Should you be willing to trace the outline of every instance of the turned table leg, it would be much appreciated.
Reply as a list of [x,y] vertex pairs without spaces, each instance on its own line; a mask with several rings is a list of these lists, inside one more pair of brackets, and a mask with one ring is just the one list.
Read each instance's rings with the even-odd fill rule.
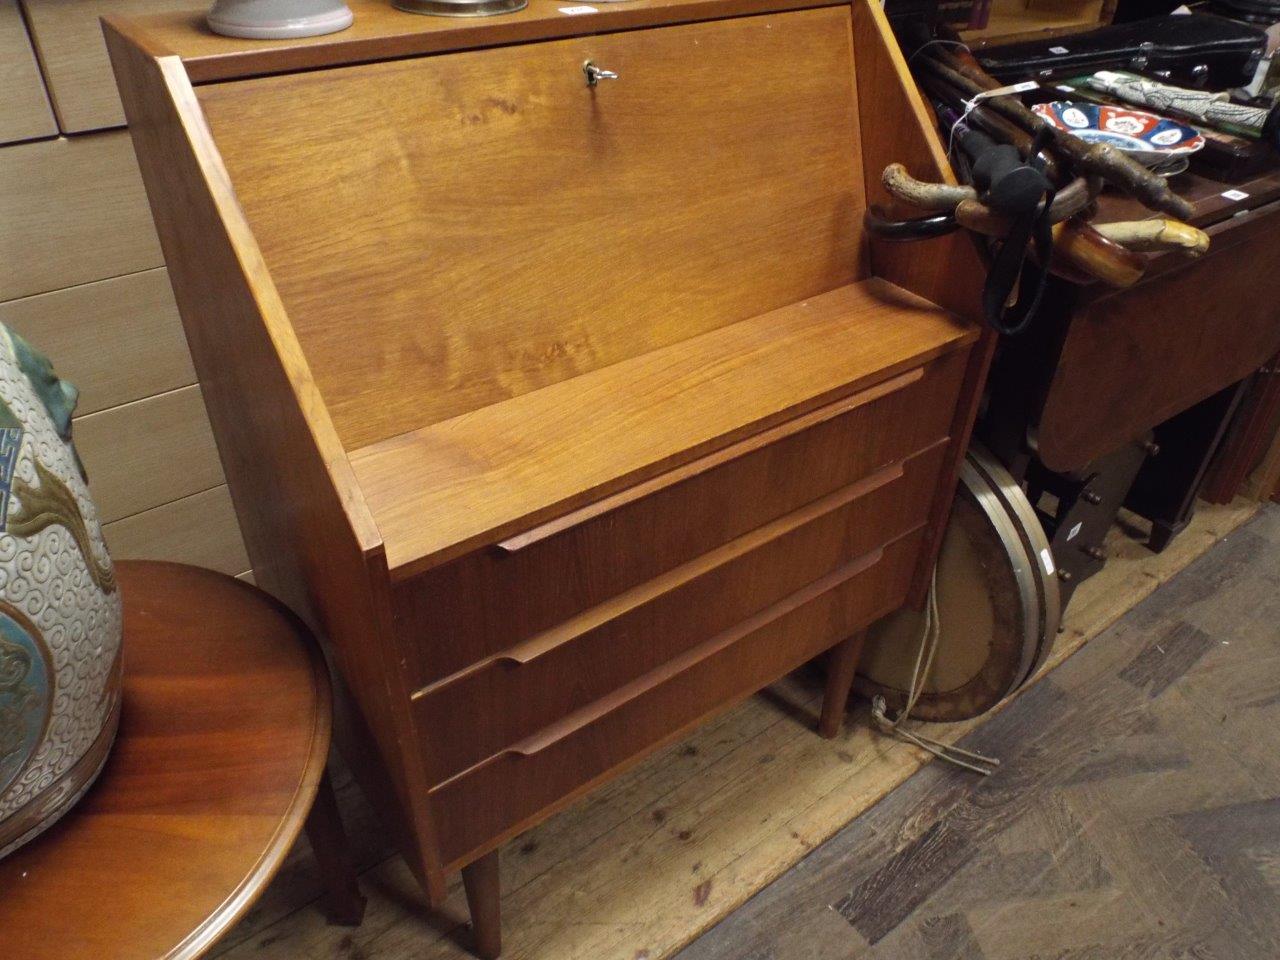
[[321,778],[313,806],[305,824],[305,828],[317,862],[324,887],[323,905],[329,924],[355,926],[362,922],[366,901],[359,889],[339,811],[327,770]]
[[819,734],[825,738],[832,739],[840,732],[846,711],[848,699],[865,636],[865,632],[859,632],[832,648],[828,654],[826,686],[818,728]]
[[485,960],[492,960],[501,953],[500,882],[499,873],[499,852],[494,850],[461,869],[471,920],[476,954]]

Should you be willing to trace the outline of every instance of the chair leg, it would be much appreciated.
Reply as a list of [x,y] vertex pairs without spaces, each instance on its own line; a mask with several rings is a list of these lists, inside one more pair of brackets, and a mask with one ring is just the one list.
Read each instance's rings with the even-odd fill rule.
[[484,960],[492,960],[500,955],[501,949],[501,929],[499,851],[494,850],[462,868],[462,876],[471,918],[475,953]]
[[841,730],[846,711],[849,695],[865,637],[865,632],[859,632],[829,650],[827,665],[827,680],[818,729],[820,736],[829,739],[836,737]]
[[334,925],[358,926],[363,918],[366,901],[359,888],[331,781],[327,770],[322,776],[313,806],[305,824],[305,828],[317,862],[324,887],[323,904],[329,923]]

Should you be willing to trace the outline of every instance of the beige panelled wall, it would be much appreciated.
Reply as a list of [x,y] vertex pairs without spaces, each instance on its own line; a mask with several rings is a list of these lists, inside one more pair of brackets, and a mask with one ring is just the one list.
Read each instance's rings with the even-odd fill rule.
[[0,152],[0,221],[5,227],[0,239],[0,302],[163,266],[163,261],[127,130],[116,131],[9,145]]
[[177,10],[205,10],[210,4],[191,0],[19,0],[24,9],[40,59],[45,81],[63,133],[74,133],[123,126],[125,121],[101,34],[99,18],[106,15],[130,15]]
[[51,357],[59,373],[81,389],[73,430],[113,557],[171,559],[253,579],[165,270],[97,21],[106,13],[203,8],[190,0],[0,0],[0,319]]
[[55,136],[58,130],[25,26],[16,0],[0,0],[0,117],[0,143]]

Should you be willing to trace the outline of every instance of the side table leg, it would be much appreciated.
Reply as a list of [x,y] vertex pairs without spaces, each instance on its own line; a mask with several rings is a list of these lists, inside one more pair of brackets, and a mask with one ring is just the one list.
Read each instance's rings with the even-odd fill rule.
[[485,960],[492,960],[500,955],[501,949],[501,930],[499,852],[494,850],[461,869],[470,914],[476,954]]
[[323,899],[325,912],[330,924],[349,926],[360,925],[367,902],[359,889],[345,834],[328,770],[322,776],[313,806],[305,825],[325,890]]
[[859,632],[829,650],[827,662],[827,681],[817,733],[828,739],[836,737],[842,728],[849,695],[865,637],[865,632]]

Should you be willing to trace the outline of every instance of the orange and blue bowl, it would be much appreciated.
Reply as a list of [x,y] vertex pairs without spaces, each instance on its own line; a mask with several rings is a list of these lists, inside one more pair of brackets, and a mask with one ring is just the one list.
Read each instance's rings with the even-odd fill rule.
[[1186,157],[1204,147],[1205,139],[1196,129],[1180,122],[1142,111],[1115,106],[1079,101],[1055,101],[1033,105],[1034,112],[1059,129],[1092,143],[1105,143],[1124,151],[1140,162],[1152,166],[1162,166],[1177,159]]

